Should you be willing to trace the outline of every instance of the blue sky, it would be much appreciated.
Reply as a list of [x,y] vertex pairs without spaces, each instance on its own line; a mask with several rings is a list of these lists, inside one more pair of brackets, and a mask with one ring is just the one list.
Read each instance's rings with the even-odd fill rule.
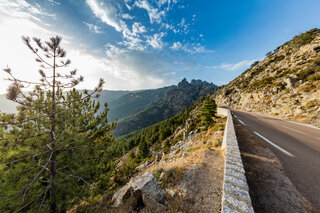
[[[27,48],[23,46],[20,36],[27,35],[31,37],[37,36],[45,40],[57,34],[63,37],[63,44],[74,67],[78,68],[80,73],[85,76],[85,82],[81,87],[92,88],[101,76],[106,82],[105,89],[138,89],[155,88],[175,84],[185,77],[189,80],[194,79],[201,79],[220,85],[228,83],[244,71],[254,60],[262,60],[266,53],[289,40],[295,35],[320,25],[320,0],[248,0],[244,1],[234,0],[225,1],[207,0],[196,1],[191,0],[66,0],[0,0],[0,26],[1,34],[0,67],[10,66],[17,75],[23,78],[32,79],[37,78],[37,69]],[[3,81],[4,74],[2,72],[0,83],[0,93],[4,92],[8,83]]]

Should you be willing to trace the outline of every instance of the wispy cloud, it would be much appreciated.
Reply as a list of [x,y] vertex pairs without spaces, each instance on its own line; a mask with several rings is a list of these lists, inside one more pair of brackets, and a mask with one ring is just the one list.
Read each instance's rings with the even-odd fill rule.
[[181,42],[177,41],[178,42],[174,42],[170,48],[174,51],[183,51],[190,54],[210,53],[214,52],[213,50],[209,50],[204,47],[199,43],[187,44],[189,43],[183,44]]
[[122,20],[119,19],[119,14],[118,16],[117,10],[113,4],[109,1],[106,2],[102,5],[97,2],[99,1],[93,0],[86,0],[86,2],[89,6],[96,17],[97,17],[103,22],[112,27],[119,32],[121,32],[128,27],[126,25]]
[[165,33],[160,33],[158,34],[154,34],[153,36],[149,36],[147,40],[147,43],[151,46],[156,49],[161,49],[163,48],[165,44],[162,40],[163,36],[164,38]]
[[103,32],[100,27],[96,26],[96,25],[85,22],[83,22],[89,29],[91,31],[98,34]]
[[54,0],[49,0],[47,1],[53,5],[60,5],[62,4]]
[[135,2],[135,6],[140,7],[138,8],[145,9],[147,11],[150,21],[151,24],[155,23],[155,22],[159,24],[161,23],[162,19],[165,15],[165,11],[162,10],[162,11],[157,8],[153,7],[147,0],[139,0]]
[[32,19],[36,21],[41,22],[40,16],[45,16],[50,17],[54,17],[57,15],[49,13],[40,8],[41,7],[37,4],[34,6],[24,0],[11,0],[13,1],[0,0],[0,14],[6,15],[6,16],[14,18],[28,19]]
[[208,69],[219,69],[232,71],[242,69],[250,66],[255,60],[245,60],[235,63],[223,63],[217,66],[207,66]]

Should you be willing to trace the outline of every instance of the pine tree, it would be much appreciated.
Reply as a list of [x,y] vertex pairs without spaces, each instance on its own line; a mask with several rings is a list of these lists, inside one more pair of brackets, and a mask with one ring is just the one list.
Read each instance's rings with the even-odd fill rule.
[[142,139],[144,140],[141,140],[138,146],[139,149],[138,153],[138,157],[141,159],[148,157],[149,153],[149,146],[146,141],[147,140]]
[[200,125],[204,127],[204,129],[207,129],[209,125],[210,125],[215,121],[211,118],[215,116],[217,108],[217,106],[214,99],[211,98],[209,94],[205,97],[200,113],[201,119]]
[[[108,144],[113,141],[112,131],[115,127],[115,123],[109,124],[107,120],[108,107],[106,103],[104,112],[98,115],[96,114],[100,105],[91,99],[97,98],[102,90],[104,82],[101,78],[95,90],[90,92],[86,90],[80,92],[74,89],[84,78],[76,76],[77,70],[69,70],[70,60],[65,58],[66,52],[60,45],[62,38],[57,36],[45,42],[33,37],[36,47],[32,46],[30,38],[23,36],[23,41],[36,56],[36,60],[40,65],[39,73],[41,77],[39,82],[33,82],[17,79],[8,67],[4,70],[9,76],[8,80],[12,81],[12,85],[8,89],[7,98],[19,104],[18,114],[1,114],[0,131],[0,186],[1,190],[0,197],[0,212],[25,211],[61,212],[66,210],[67,205],[77,201],[87,194],[92,187],[99,173],[96,169],[99,163],[99,159]],[[31,86],[35,86],[31,92],[25,92],[24,88],[28,90]]]

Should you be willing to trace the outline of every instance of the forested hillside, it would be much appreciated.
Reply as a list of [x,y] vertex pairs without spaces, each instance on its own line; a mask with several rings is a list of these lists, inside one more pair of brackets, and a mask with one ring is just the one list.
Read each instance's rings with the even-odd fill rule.
[[[124,95],[121,96],[113,100],[107,101],[110,109],[108,116],[108,121],[113,121],[117,118],[120,120],[126,117],[134,114],[142,110],[146,107],[151,103],[158,100],[163,97],[166,92],[174,86],[168,86],[170,87],[165,87],[157,89],[153,89],[140,91],[133,91]],[[100,101],[102,101],[108,100],[102,97],[101,96]]]
[[[180,159],[184,151],[177,150],[182,144],[188,142],[187,138],[192,139],[201,133],[205,134],[205,142],[198,138],[197,148],[185,148],[190,152],[195,151],[204,147],[206,151],[210,147],[220,147],[222,140],[222,132],[224,125],[224,121],[219,118],[211,119],[215,116],[216,106],[214,101],[210,96],[206,96],[195,102],[192,106],[188,107],[182,112],[166,120],[143,129],[117,138],[104,152],[104,157],[101,161],[100,168],[104,170],[103,181],[98,181],[99,191],[93,197],[87,198],[85,204],[75,206],[73,212],[81,211],[88,212],[110,210],[113,204],[111,197],[120,187],[129,182],[131,178],[139,173],[141,169],[151,164],[156,165],[160,160],[165,161],[167,155],[178,154]],[[206,139],[211,137],[215,133],[217,139],[210,142]],[[174,169],[168,172],[183,171]],[[114,209],[115,212],[121,212],[123,211]],[[214,132],[219,130],[218,134]],[[209,127],[210,131],[206,132]]]
[[151,125],[161,121],[167,119],[176,114],[183,111],[187,107],[193,104],[197,100],[205,95],[214,93],[218,87],[214,84],[199,80],[193,80],[189,83],[185,78],[176,86],[174,86],[169,89],[162,98],[149,104],[146,108],[132,116],[118,123],[117,127],[114,132],[116,136],[117,136],[129,133],[132,131],[140,129]]

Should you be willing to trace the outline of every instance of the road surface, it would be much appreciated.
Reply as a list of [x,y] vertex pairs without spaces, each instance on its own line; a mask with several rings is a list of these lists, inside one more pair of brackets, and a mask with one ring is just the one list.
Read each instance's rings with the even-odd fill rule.
[[320,129],[302,125],[256,113],[239,111],[230,109],[233,115],[233,118],[238,120],[243,126],[252,132],[255,136],[263,141],[267,147],[269,147],[279,159],[284,169],[286,174],[298,190],[320,211]]

